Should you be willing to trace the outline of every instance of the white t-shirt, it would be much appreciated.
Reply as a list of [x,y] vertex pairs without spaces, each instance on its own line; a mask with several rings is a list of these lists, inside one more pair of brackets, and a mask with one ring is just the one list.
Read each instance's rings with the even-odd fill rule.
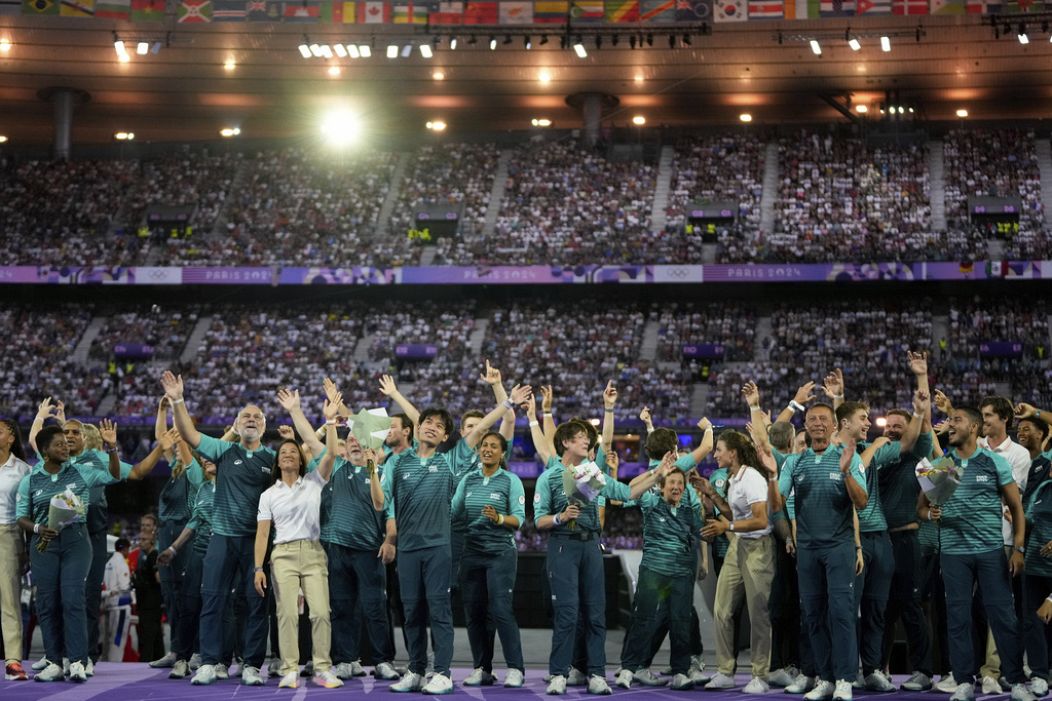
[[[750,519],[753,517],[751,505],[758,503],[767,503],[768,497],[768,483],[766,478],[757,470],[750,467],[743,466],[737,475],[730,477],[728,481],[728,495],[727,500],[731,508],[734,521]],[[749,539],[761,538],[771,533],[773,527],[769,519],[767,527],[761,530],[746,532],[734,531],[738,537]]]
[[[1008,437],[995,448],[990,446],[989,440],[981,436],[978,440],[978,446],[988,449],[1004,458],[1012,468],[1013,477],[1021,493],[1025,490],[1028,481],[1029,471],[1032,463],[1029,451]],[[1005,518],[1002,525],[1003,541],[1006,546],[1012,546],[1014,542],[1013,525]]]
[[0,525],[11,525],[17,523],[16,512],[16,499],[18,487],[21,481],[30,471],[30,465],[11,454],[8,459],[0,468]]
[[257,521],[271,520],[274,525],[274,544],[304,540],[318,541],[320,537],[320,513],[321,491],[327,481],[320,475],[318,470],[314,470],[301,477],[290,487],[280,480],[262,494],[259,501]]
[[124,555],[119,552],[114,552],[106,564],[104,576],[104,586],[106,591],[105,608],[113,608],[123,605],[130,605],[131,579],[130,570]]

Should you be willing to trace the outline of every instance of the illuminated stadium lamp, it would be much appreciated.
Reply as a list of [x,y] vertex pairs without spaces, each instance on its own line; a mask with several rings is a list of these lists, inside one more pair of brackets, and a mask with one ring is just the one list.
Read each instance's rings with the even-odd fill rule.
[[323,58],[329,59],[333,58],[333,52],[331,47],[327,44],[321,46],[321,50]]
[[298,49],[301,55],[305,59],[311,58],[312,54],[311,50],[309,45],[305,44],[299,44]]
[[341,69],[338,65],[333,65],[328,68],[327,72],[330,77],[339,77],[341,73]]
[[5,135],[0,135],[0,144],[7,143],[9,138]]
[[489,48],[491,51],[496,50],[497,46],[497,42],[496,38],[491,36],[489,43]]
[[233,72],[236,68],[236,61],[232,58],[228,58],[224,63],[224,70],[228,72]]
[[969,115],[968,109],[961,108],[956,110],[956,116],[961,119],[966,119]]
[[0,53],[7,53],[11,50],[12,46],[10,39],[6,38],[0,38]]
[[637,83],[643,83],[645,79],[643,75],[641,74],[636,74],[634,77],[634,82]]
[[119,141],[129,141],[134,140],[135,136],[134,132],[126,132],[123,131],[114,133],[114,138]]
[[739,115],[740,121],[744,123],[751,123],[753,119],[751,113],[743,113]]
[[336,56],[340,58],[347,58],[348,54],[345,47],[340,44],[333,45],[333,50]]
[[387,46],[386,55],[388,59],[396,59],[398,56],[399,48],[396,44],[391,44]]
[[127,54],[127,53],[124,41],[116,39],[113,44],[116,54],[119,56]]
[[118,61],[121,63],[127,63],[131,60],[130,56],[127,52],[123,52],[118,54]]
[[547,118],[535,118],[531,120],[531,125],[538,128],[546,128],[551,126],[551,120]]
[[241,132],[240,128],[236,127],[228,127],[220,129],[220,133],[221,137],[226,138],[230,138],[234,137],[239,136]]
[[860,42],[857,38],[853,37],[847,42],[852,51],[858,51],[862,48]]
[[312,55],[317,58],[321,58],[323,56],[322,49],[321,45],[314,43],[309,46],[310,51]]
[[320,127],[322,137],[332,146],[338,148],[346,148],[357,142],[360,138],[362,133],[362,124],[358,115],[345,108],[340,108],[329,112],[323,117]]
[[543,84],[547,84],[550,83],[552,78],[550,72],[546,69],[542,69],[538,75],[538,81]]
[[358,48],[359,53],[362,58],[371,58],[371,49],[370,45],[366,44],[360,44]]
[[433,57],[433,51],[431,45],[427,43],[421,43],[418,48],[420,55],[425,59],[429,59]]
[[868,106],[864,104],[860,104],[855,107],[856,112],[859,114],[864,114],[868,113]]
[[351,44],[346,45],[346,50],[348,54],[351,59],[356,59],[360,58],[361,54],[359,49],[357,45]]
[[632,118],[632,123],[637,126],[642,126],[646,124],[646,118],[641,115],[637,115]]
[[573,49],[578,58],[584,59],[588,55],[583,43],[578,39],[573,45]]
[[443,71],[439,70],[435,70],[432,75],[433,80],[437,81],[441,81],[445,79],[445,75]]
[[889,36],[881,36],[880,39],[881,50],[884,52],[891,52],[891,44]]
[[149,46],[148,42],[142,41],[137,43],[136,50],[137,55],[146,55],[149,51]]
[[1024,26],[1020,24],[1020,29],[1018,35],[1017,33],[1017,38],[1020,44],[1025,45],[1029,44],[1029,38]]
[[810,47],[813,54],[817,56],[822,56],[822,49],[817,39],[811,39],[810,42]]
[[449,40],[449,48],[451,51],[455,51],[458,45],[458,41],[457,37],[451,37]]
[[412,55],[413,46],[412,44],[404,44],[401,50],[401,58],[408,58]]
[[524,50],[532,50],[532,41],[529,36],[525,36],[523,39]]
[[446,131],[447,125],[444,121],[438,120],[434,121],[428,121],[426,124],[426,128],[429,130],[439,132]]
[[874,422],[877,427],[883,428],[887,425],[887,421],[886,417],[877,417]]
[[593,426],[597,426],[601,424],[600,423],[599,419],[594,418],[589,420],[589,421]]

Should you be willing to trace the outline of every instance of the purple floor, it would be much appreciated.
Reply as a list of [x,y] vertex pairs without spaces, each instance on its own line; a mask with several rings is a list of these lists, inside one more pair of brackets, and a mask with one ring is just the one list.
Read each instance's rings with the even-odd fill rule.
[[[315,687],[302,678],[300,688],[293,690],[278,689],[276,679],[269,680],[264,687],[244,687],[235,679],[220,681],[210,686],[191,686],[188,680],[178,681],[167,679],[167,670],[152,670],[144,664],[120,663],[101,663],[96,668],[96,675],[83,684],[64,682],[47,683],[27,682],[0,682],[0,700],[5,701],[87,701],[92,698],[101,701],[164,701],[191,698],[207,701],[285,698],[300,701],[309,694],[319,700],[332,695],[343,699],[367,696],[375,692],[386,698],[402,698],[387,691],[388,683],[376,684],[371,676],[348,681],[342,689],[331,690]],[[509,699],[527,696],[545,698],[544,669],[527,669],[525,688],[512,690],[497,686],[478,688],[462,687],[459,683],[471,670],[454,668],[455,695],[467,696],[477,699]],[[614,689],[614,697],[642,699],[682,699],[685,694],[700,694],[708,701],[725,701],[740,700],[745,697],[738,691],[706,692],[699,690],[688,692],[674,692],[666,689],[635,686],[630,690]],[[892,697],[906,701],[948,699],[946,695],[930,692],[926,694],[901,692],[893,694],[873,694],[855,691],[855,697],[876,696]],[[582,687],[569,687],[567,697],[589,697]],[[773,689],[766,697],[785,698],[779,689]],[[739,681],[743,686],[748,680],[747,675],[739,675]],[[607,679],[613,684],[613,669]],[[497,675],[502,678],[503,669]]]

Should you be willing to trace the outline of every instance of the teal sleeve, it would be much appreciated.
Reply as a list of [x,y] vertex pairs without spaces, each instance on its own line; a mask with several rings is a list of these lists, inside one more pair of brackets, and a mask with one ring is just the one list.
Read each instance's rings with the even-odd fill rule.
[[777,467],[781,469],[788,457],[788,455],[783,453],[776,449],[772,445],[772,454],[775,459]]
[[204,457],[215,462],[225,453],[232,448],[235,444],[230,442],[221,440],[204,434],[200,434],[200,441],[197,450]]
[[792,490],[793,482],[793,471],[797,460],[789,460],[787,459],[781,469],[778,480],[779,493],[783,499],[787,497]]
[[644,512],[649,509],[653,508],[660,501],[660,497],[648,490],[637,500],[639,506]]
[[933,448],[933,442],[931,432],[924,432],[919,436],[910,453],[919,460],[930,455]]
[[121,478],[115,478],[110,474],[108,464],[108,456],[107,463],[104,464],[103,469],[97,469],[76,464],[75,468],[84,480],[86,485],[89,487],[103,486],[116,483],[126,478],[128,472],[130,474],[130,466],[126,473],[124,466],[126,463],[121,464],[120,469]]
[[[327,454],[327,447],[323,447],[319,454],[311,459],[308,463],[306,470],[308,473],[316,470],[320,464],[321,460]],[[334,472],[335,470],[335,463],[334,465]]]
[[1010,464],[1004,458],[999,455],[989,452],[994,464],[997,474],[999,486],[1003,487],[1015,482]]
[[865,477],[862,471],[862,465],[860,457],[856,454],[852,456],[851,464],[849,471],[851,475],[868,495],[868,491]]
[[595,462],[605,474],[609,475],[609,467],[606,461],[606,453],[600,445],[596,450]]
[[900,441],[891,441],[878,449],[872,458],[870,466],[878,470],[890,464],[897,463],[901,457],[902,449]]
[[196,459],[192,459],[188,466],[185,468],[184,474],[189,483],[196,489],[201,487],[205,481],[205,476],[204,469]]
[[525,522],[525,492],[520,478],[516,475],[509,473],[511,478],[509,488],[509,495],[510,515],[514,516],[519,520],[520,526]]
[[601,494],[609,499],[621,501],[626,501],[631,499],[631,489],[626,485],[618,481],[611,478],[607,478],[606,483],[602,490]]
[[454,517],[458,516],[465,507],[465,493],[466,485],[468,480],[464,479],[459,482],[452,498],[451,507],[451,513]]
[[385,506],[384,511],[387,519],[396,519],[393,496],[393,477],[397,460],[385,469],[383,473],[381,485],[385,498]]
[[457,441],[452,450],[447,453],[448,457],[447,461],[451,472],[455,475],[459,475],[474,464],[477,455],[475,449],[469,446],[463,437]]
[[30,473],[24,476],[19,482],[16,493],[16,519],[25,518],[31,518],[30,499]]
[[[550,489],[548,485],[551,472],[547,470],[540,475],[535,484],[534,509],[534,518],[535,522],[543,516],[551,515],[551,508]],[[551,460],[548,464],[551,465]]]
[[198,515],[194,514],[191,518],[186,524],[185,529],[193,531],[197,531],[201,524],[201,520]]
[[680,470],[684,472],[688,472],[694,468],[696,464],[691,453],[686,453],[686,454],[679,456],[675,462],[675,466]]

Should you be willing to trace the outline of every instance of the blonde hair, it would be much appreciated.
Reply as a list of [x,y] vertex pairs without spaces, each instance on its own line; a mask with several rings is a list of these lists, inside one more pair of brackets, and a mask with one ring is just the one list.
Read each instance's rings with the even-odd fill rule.
[[82,423],[82,432],[84,436],[84,443],[85,449],[92,450],[101,450],[103,446],[100,430],[92,424]]

